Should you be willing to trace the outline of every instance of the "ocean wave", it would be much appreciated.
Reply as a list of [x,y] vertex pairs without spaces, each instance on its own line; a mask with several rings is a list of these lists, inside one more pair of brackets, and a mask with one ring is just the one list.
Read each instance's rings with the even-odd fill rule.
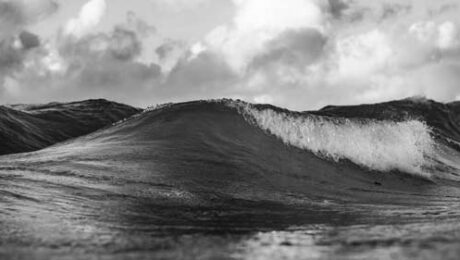
[[436,143],[432,136],[432,130],[424,121],[410,120],[398,122],[390,121],[380,121],[368,119],[351,119],[320,116],[304,113],[292,113],[284,111],[276,111],[270,108],[262,108],[243,102],[225,100],[226,105],[236,109],[249,122],[256,125],[265,131],[279,138],[285,143],[299,148],[308,150],[320,157],[336,161],[348,160],[367,169],[387,172],[392,171],[400,171],[424,177],[432,177],[429,169],[433,167],[433,162],[432,158],[436,157]]

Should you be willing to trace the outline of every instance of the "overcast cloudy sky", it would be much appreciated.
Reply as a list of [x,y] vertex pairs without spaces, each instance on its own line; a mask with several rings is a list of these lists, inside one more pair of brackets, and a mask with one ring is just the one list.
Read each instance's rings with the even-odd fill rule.
[[195,0],[0,0],[0,103],[21,103],[77,100],[101,97],[138,106],[144,106],[164,102],[226,97],[244,99],[251,102],[269,103],[298,110],[315,109],[330,104],[347,104],[368,103],[421,95],[441,101],[460,100],[460,0]]

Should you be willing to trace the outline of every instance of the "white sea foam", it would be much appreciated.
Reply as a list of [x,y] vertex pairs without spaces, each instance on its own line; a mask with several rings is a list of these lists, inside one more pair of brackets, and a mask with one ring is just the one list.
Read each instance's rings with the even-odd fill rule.
[[410,120],[401,122],[366,120],[352,120],[340,118],[333,118],[310,115],[296,115],[285,112],[278,112],[271,109],[260,109],[243,102],[227,102],[226,104],[237,109],[247,120],[264,130],[278,137],[285,143],[299,148],[306,149],[321,157],[337,161],[347,159],[359,165],[373,170],[384,171],[397,170],[422,176],[429,177],[427,169],[431,167],[431,159],[435,154],[435,142],[432,137],[430,128],[423,122],[415,120]]

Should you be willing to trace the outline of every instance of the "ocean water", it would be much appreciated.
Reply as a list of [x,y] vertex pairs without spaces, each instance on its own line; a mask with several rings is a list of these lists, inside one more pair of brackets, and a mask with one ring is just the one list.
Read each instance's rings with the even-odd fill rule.
[[254,105],[240,101],[216,100],[170,104],[149,109],[132,117],[88,135],[60,143],[36,152],[0,156],[0,258],[11,259],[300,259],[457,259],[460,252],[460,154],[457,105],[436,103],[428,100],[407,100],[357,107],[328,107],[320,111],[296,112],[267,105]]

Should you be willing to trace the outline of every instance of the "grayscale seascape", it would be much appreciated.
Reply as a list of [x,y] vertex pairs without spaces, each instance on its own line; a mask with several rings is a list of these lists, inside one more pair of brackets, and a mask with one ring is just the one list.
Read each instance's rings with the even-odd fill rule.
[[0,260],[109,259],[366,259],[460,259],[460,0],[367,1],[362,0],[0,0]]

